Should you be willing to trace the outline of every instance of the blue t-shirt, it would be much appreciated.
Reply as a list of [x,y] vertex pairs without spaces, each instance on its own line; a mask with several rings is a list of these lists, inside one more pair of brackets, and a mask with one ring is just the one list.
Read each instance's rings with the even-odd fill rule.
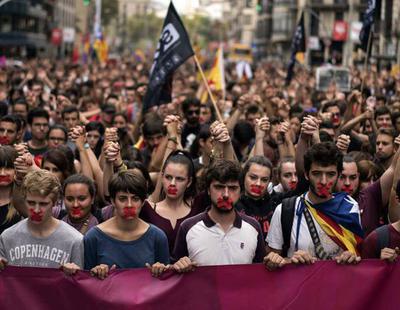
[[105,264],[110,267],[115,264],[119,268],[144,268],[146,263],[153,264],[157,262],[169,264],[169,250],[167,238],[164,232],[150,223],[148,230],[138,239],[133,241],[122,241],[114,238],[108,235],[98,228],[93,226],[84,237],[84,262],[85,270],[89,270],[100,264]]

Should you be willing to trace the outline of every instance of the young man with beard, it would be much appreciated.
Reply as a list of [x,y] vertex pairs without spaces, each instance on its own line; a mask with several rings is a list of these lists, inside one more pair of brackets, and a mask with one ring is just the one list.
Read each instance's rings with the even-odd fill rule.
[[13,145],[19,142],[21,138],[22,134],[22,121],[19,116],[15,115],[5,115],[7,116],[3,116],[0,120],[0,144],[3,145]]
[[41,160],[44,153],[48,150],[47,137],[49,129],[49,115],[47,111],[41,108],[35,108],[28,113],[28,123],[31,129],[32,139],[28,143],[28,151],[35,157],[35,161],[38,166],[40,166]]
[[393,156],[395,153],[395,143],[394,145],[395,134],[394,130],[390,128],[380,128],[378,132],[376,140],[376,150],[374,162],[377,164],[382,174],[390,166]]
[[313,145],[304,156],[304,163],[305,177],[310,183],[308,191],[294,200],[285,201],[277,207],[272,218],[267,240],[271,252],[265,257],[264,262],[269,270],[285,265],[289,260],[283,258],[288,256],[293,264],[312,264],[318,259],[333,259],[342,264],[359,263],[358,248],[363,236],[357,202],[345,193],[333,193],[339,175],[342,170],[343,156],[337,147],[330,141]]
[[58,198],[61,186],[56,176],[49,172],[44,170],[36,170],[27,174],[23,181],[22,188],[26,206],[29,216],[28,218],[19,222],[13,226],[5,230],[0,237],[0,270],[4,268],[7,264],[17,266],[56,268],[62,267],[66,273],[74,273],[78,270],[83,267],[83,236],[71,226],[64,222],[55,219],[52,215],[52,209]]
[[262,232],[258,223],[252,218],[235,211],[234,207],[240,196],[240,185],[239,180],[241,169],[238,163],[221,159],[211,164],[206,174],[206,186],[212,203],[210,207],[204,212],[183,222],[178,232],[173,257],[178,260],[173,267],[176,271],[181,272],[192,270],[194,266],[238,264],[248,264],[261,262],[265,254],[265,246]]

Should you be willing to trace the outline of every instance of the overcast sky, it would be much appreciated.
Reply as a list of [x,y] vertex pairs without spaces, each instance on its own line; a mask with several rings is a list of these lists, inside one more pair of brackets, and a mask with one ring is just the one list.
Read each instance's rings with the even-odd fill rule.
[[[199,0],[173,0],[173,2],[179,14],[185,14],[197,12],[204,14],[205,12],[207,13],[212,17],[217,18],[221,16],[221,5],[216,4],[214,5],[210,5],[207,7],[200,7]],[[170,2],[170,0],[157,0],[155,1],[161,4],[167,9],[168,6]]]

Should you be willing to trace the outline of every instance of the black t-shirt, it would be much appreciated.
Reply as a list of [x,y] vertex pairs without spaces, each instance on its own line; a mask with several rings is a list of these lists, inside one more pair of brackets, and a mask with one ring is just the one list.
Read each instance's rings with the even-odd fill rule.
[[243,213],[255,219],[259,222],[262,231],[265,239],[268,232],[270,224],[270,221],[273,215],[274,207],[272,204],[271,198],[268,194],[263,199],[256,200],[243,194],[235,205],[236,210],[240,213]]
[[23,218],[17,213],[8,221],[6,221],[6,217],[9,209],[10,208],[10,204],[8,204],[0,206],[0,234],[5,230],[18,222]]
[[187,124],[185,124],[182,131],[181,139],[181,143],[184,149],[185,148],[189,148],[197,136],[200,130],[201,125],[199,124],[198,124],[194,126],[190,126]]

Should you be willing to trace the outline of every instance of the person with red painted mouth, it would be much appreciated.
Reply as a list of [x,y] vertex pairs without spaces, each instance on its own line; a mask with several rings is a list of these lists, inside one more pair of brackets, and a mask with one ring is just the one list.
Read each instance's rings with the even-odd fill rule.
[[10,227],[16,223],[21,220],[21,217],[11,202],[12,198],[12,192],[15,173],[15,167],[14,162],[17,157],[17,153],[13,147],[9,146],[0,146],[0,234],[6,229]]
[[92,275],[100,279],[105,279],[108,275],[110,271],[116,268],[142,268],[146,266],[153,270],[167,269],[169,261],[169,254],[167,238],[163,231],[151,224],[149,224],[138,217],[147,195],[147,183],[143,175],[134,171],[122,171],[112,177],[109,183],[108,189],[114,209],[114,216],[106,221],[90,229],[84,237],[85,261],[85,269],[90,271]]
[[[272,251],[263,259],[266,267],[271,270],[282,267],[289,262],[296,264],[313,264],[317,259],[326,260],[333,260],[341,264],[355,264],[360,261],[359,250],[364,233],[361,224],[358,203],[346,193],[333,193],[339,176],[343,168],[343,156],[338,147],[332,141],[315,144],[304,154],[304,165],[305,177],[309,182],[309,188],[306,193],[288,200],[284,200],[282,204],[277,207],[272,218],[267,238],[268,246]],[[289,234],[284,235],[285,231]]]
[[52,209],[59,196],[61,184],[55,176],[46,170],[35,170],[28,173],[25,177],[22,184],[22,194],[24,198],[27,211],[28,217],[3,232],[0,237],[0,270],[7,264],[18,266],[40,267],[53,268],[62,268],[66,274],[74,274],[83,267],[83,235],[64,222],[57,219],[52,216]]
[[22,119],[18,116],[14,114],[15,115],[6,115],[1,118],[0,123],[0,144],[3,145],[13,145],[19,142],[21,139],[23,128],[22,123]]
[[286,193],[290,191],[294,191],[296,189],[298,182],[298,178],[295,165],[295,161],[293,157],[283,157],[279,162],[277,168],[277,176],[279,183],[278,185],[274,186],[273,191],[275,193]]
[[65,215],[61,214],[62,220],[81,232],[84,236],[88,230],[98,224],[98,221],[91,211],[96,194],[94,182],[89,178],[83,175],[75,174],[66,179],[63,185],[63,194],[66,211],[62,210]]
[[343,159],[343,169],[338,179],[336,186],[336,192],[341,192],[341,191],[345,192],[352,197],[357,200],[359,191],[359,174],[357,165],[355,161],[351,156],[345,155]]
[[194,165],[191,157],[189,153],[185,151],[177,150],[180,139],[180,129],[181,125],[180,118],[174,115],[167,115],[164,121],[164,125],[167,130],[167,134],[168,138],[166,151],[164,155],[165,161],[157,180],[156,190],[151,195],[144,203],[140,217],[147,222],[151,223],[164,231],[168,238],[170,252],[172,252],[174,246],[177,233],[181,223],[186,219],[195,215],[204,210],[192,207],[192,203],[196,193],[196,177]]
[[244,189],[243,193],[235,206],[237,211],[252,217],[258,221],[262,229],[264,236],[267,234],[270,220],[272,216],[274,207],[272,203],[271,197],[268,192],[268,185],[270,181],[272,166],[271,162],[263,156],[254,156],[246,162],[243,171],[242,181]]
[[206,211],[184,221],[179,230],[173,256],[177,261],[172,268],[178,272],[186,272],[194,270],[196,266],[237,264],[247,264],[261,262],[265,252],[265,246],[261,229],[257,221],[249,216],[237,212],[234,207],[240,196],[241,189],[239,178],[242,169],[238,163],[223,159],[217,159],[209,166],[206,176],[206,187],[212,204]]

